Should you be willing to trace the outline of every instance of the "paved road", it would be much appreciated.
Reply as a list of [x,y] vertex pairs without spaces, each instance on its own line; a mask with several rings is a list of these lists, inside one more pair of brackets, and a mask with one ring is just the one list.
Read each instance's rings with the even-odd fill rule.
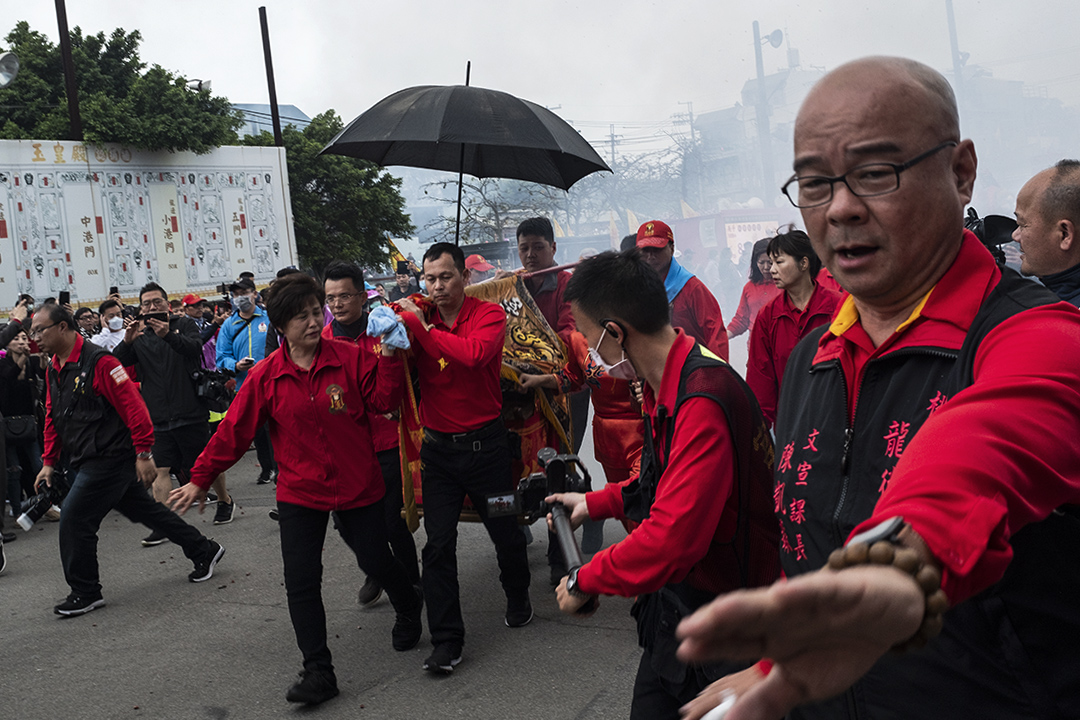
[[[249,453],[228,476],[239,507],[232,525],[212,526],[212,512],[187,517],[228,549],[213,579],[200,585],[186,581],[191,565],[176,546],[140,547],[147,530],[112,512],[101,526],[99,553],[105,607],[78,618],[60,619],[51,608],[66,596],[57,545],[58,525],[44,521],[6,546],[9,568],[0,578],[0,718],[12,720],[150,718],[278,718],[317,713],[320,718],[612,718],[626,718],[639,656],[629,599],[604,598],[600,612],[586,621],[559,614],[547,581],[546,534],[536,525],[536,541],[529,546],[535,619],[528,627],[510,630],[503,623],[504,604],[492,546],[478,523],[461,526],[459,542],[459,566],[467,636],[463,662],[450,677],[435,677],[419,669],[431,646],[426,633],[418,649],[398,654],[389,646],[393,614],[386,599],[370,610],[359,610],[355,594],[363,578],[340,538],[330,530],[324,556],[324,592],[331,648],[342,695],[312,711],[285,703],[284,694],[301,666],[286,608],[276,523],[266,515],[273,502],[273,486],[257,486],[254,453]],[[617,523],[606,523],[607,545],[625,536]],[[425,541],[422,527],[416,536],[419,547]]]

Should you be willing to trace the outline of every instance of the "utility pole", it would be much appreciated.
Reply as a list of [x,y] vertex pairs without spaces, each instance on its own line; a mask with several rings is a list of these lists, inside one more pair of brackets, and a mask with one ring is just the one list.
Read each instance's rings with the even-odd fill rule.
[[56,0],[55,4],[57,16],[67,101],[69,116],[69,139],[81,141],[83,136],[77,86],[66,14],[65,0]]
[[272,62],[270,41],[266,10],[265,6],[259,7],[259,13],[267,78],[275,145],[279,147],[284,146],[279,113],[275,81]]
[[612,122],[609,127],[609,131],[611,160],[611,165],[614,169],[616,152],[615,150],[616,139],[623,136],[619,135],[616,135],[614,131],[615,126]]
[[[703,184],[702,180],[703,166],[699,148],[696,141],[695,124],[692,101],[679,101],[678,104],[687,106],[687,111],[686,115],[689,124],[691,137],[689,154],[693,159],[693,163],[695,171],[697,190],[697,196],[695,201],[699,209],[703,204]],[[685,181],[684,184],[684,196],[685,194]],[[684,159],[684,170],[686,164]]]
[[770,189],[775,183],[775,173],[773,167],[773,160],[768,115],[768,104],[765,87],[765,76],[763,64],[762,45],[758,21],[753,21],[753,36],[755,53],[757,80],[757,99],[756,116],[762,168],[762,200],[768,204]]
[[963,60],[959,50],[956,26],[952,0],[945,0],[951,49],[954,73],[954,91],[957,97],[957,103],[959,107],[962,103],[964,93],[962,72]]

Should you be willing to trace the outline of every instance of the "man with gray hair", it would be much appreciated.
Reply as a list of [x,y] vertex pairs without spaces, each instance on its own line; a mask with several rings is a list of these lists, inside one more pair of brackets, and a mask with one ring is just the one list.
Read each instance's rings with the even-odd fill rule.
[[720,597],[680,625],[682,660],[766,658],[770,661],[719,681],[692,703],[691,719],[728,688],[739,697],[727,720],[791,718],[1074,718],[1080,703],[1080,612],[1080,567],[1073,553],[1080,535],[1080,365],[1080,311],[1008,268],[1000,268],[975,236],[963,228],[964,207],[971,199],[977,164],[973,141],[960,138],[956,101],[943,75],[907,59],[875,57],[847,63],[824,77],[808,95],[797,117],[794,133],[794,173],[782,190],[800,210],[815,251],[848,294],[830,323],[806,337],[791,355],[778,403],[774,492],[786,582]]
[[1017,228],[1012,237],[1021,245],[1022,257],[1021,272],[1036,276],[1063,300],[1075,305],[1080,305],[1080,239],[1077,235],[1080,224],[1080,161],[1073,159],[1063,159],[1052,167],[1039,173],[1026,183],[1017,196],[1016,207]]

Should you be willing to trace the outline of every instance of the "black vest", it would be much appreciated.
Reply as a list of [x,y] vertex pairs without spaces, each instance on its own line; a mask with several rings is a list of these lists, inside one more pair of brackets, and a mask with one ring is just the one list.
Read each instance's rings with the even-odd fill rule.
[[[721,541],[714,539],[707,556],[693,566],[684,580],[666,585],[658,592],[640,596],[631,611],[638,623],[639,644],[650,651],[652,670],[665,681],[679,686],[694,675],[697,688],[745,667],[747,663],[721,663],[688,667],[674,656],[679,643],[674,633],[679,621],[720,594],[732,590],[771,584],[779,575],[777,526],[771,511],[771,475],[773,444],[758,404],[748,386],[727,363],[703,354],[701,345],[696,343],[682,367],[674,409],[657,408],[658,427],[654,427],[651,416],[646,415],[640,477],[623,489],[624,514],[639,523],[648,516],[656,495],[656,489],[669,460],[677,414],[687,399],[706,396],[722,408],[732,437],[735,454],[735,480],[729,502],[737,505],[737,524],[732,538]],[[656,438],[663,442],[663,455],[657,453]],[[702,528],[701,532],[714,533],[714,528]],[[717,468],[716,472],[727,472],[727,468]]]
[[49,364],[47,375],[51,408],[50,415],[54,428],[69,456],[71,466],[76,469],[85,463],[97,461],[113,461],[129,456],[134,463],[134,451],[130,431],[114,407],[93,389],[96,364],[102,357],[110,355],[107,350],[84,341],[78,362],[67,362],[58,374],[53,365]]
[[[849,426],[846,382],[838,360],[812,363],[826,326],[801,341],[788,362],[780,397],[776,441],[779,452],[774,491],[774,509],[781,524],[781,562],[788,577],[823,567],[831,550],[841,546],[855,526],[870,516],[902,452],[934,410],[973,382],[973,362],[980,342],[996,325],[1024,310],[1059,301],[1051,292],[1004,267],[1002,279],[979,310],[959,351],[933,347],[903,348],[869,362],[863,372],[853,421]],[[1080,541],[1080,520],[1069,512],[1056,512],[1044,520],[1025,527],[1010,538],[1015,555],[1001,582],[946,612],[943,633],[923,650],[901,656],[890,654],[879,660],[867,675],[839,698],[794,710],[792,718],[1048,718],[1080,716],[1080,564],[1069,553]]]

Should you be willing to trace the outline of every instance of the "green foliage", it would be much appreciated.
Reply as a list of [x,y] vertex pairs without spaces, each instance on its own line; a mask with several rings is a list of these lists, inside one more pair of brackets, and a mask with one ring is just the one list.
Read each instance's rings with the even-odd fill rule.
[[[301,131],[291,124],[282,130],[286,150],[290,190],[298,252],[305,264],[317,272],[334,260],[354,261],[366,267],[384,266],[389,260],[387,237],[405,237],[415,230],[403,210],[404,201],[399,191],[401,182],[370,162],[333,155],[318,155],[322,148],[344,127],[341,118],[331,109],[317,116]],[[264,131],[260,136],[242,138],[243,145],[273,146],[273,136]]]
[[[78,89],[84,140],[92,144],[115,142],[146,150],[192,151],[203,154],[218,146],[237,143],[236,129],[244,123],[242,113],[233,109],[226,98],[212,96],[209,91],[193,91],[186,89],[186,79],[156,65],[147,70],[138,53],[141,36],[137,30],[130,33],[118,28],[108,37],[102,32],[84,37],[79,26],[71,31],[72,54]],[[60,48],[21,20],[6,37],[7,48],[19,55],[21,70],[13,85],[0,91],[0,139],[69,139],[68,112]]]

